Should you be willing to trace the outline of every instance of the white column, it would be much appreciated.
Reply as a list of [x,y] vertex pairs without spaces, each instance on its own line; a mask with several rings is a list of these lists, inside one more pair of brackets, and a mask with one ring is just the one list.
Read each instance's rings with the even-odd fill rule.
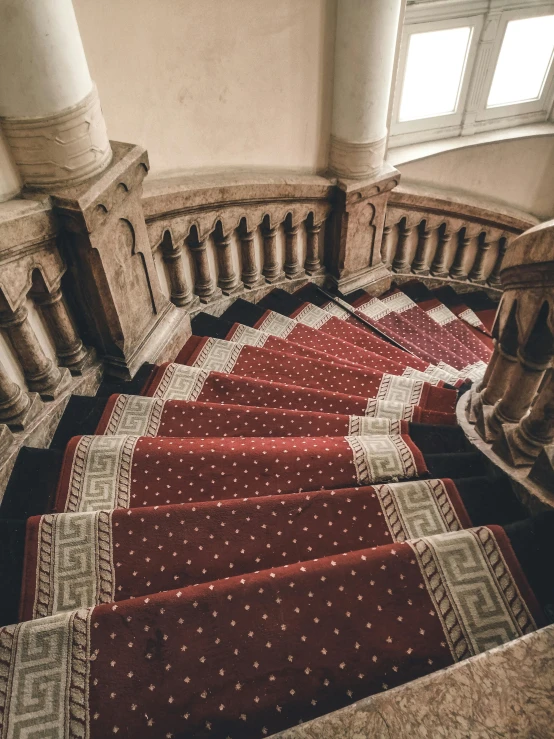
[[357,179],[363,179],[377,172],[383,163],[387,138],[387,118],[395,55],[395,51],[402,0],[339,0],[338,4],[335,52],[333,109],[330,160],[330,169],[340,176]]
[[2,132],[0,129],[0,203],[15,197],[19,193],[21,186],[19,175]]
[[1,0],[0,5],[0,27],[3,33],[0,48],[0,112],[2,127],[23,180],[30,186],[49,188],[78,183],[101,172],[110,162],[111,150],[97,92],[91,80],[75,15],[71,0]]

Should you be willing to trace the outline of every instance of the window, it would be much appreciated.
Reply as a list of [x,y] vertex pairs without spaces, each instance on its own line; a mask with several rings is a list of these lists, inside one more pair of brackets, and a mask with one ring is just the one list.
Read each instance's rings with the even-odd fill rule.
[[[498,0],[494,3],[477,0],[455,0],[437,3],[432,0],[417,1],[408,5],[398,64],[398,71],[392,112],[390,145],[395,146],[463,135],[548,120],[554,97],[554,2],[544,0]],[[469,7],[473,13],[471,17],[466,11]]]
[[[399,121],[415,120],[455,112],[458,103],[460,88],[467,57],[472,28],[465,27],[411,34],[409,42],[399,115]],[[439,65],[436,60],[442,60]]]
[[487,102],[487,107],[525,102],[540,98],[551,65],[554,48],[554,15],[549,16],[530,18],[508,22],[493,78]]

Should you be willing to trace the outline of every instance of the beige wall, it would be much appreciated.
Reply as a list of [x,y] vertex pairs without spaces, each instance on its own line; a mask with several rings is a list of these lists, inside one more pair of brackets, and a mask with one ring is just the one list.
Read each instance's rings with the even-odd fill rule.
[[554,219],[554,136],[541,136],[533,138],[516,139],[462,148],[438,154],[404,164],[397,165],[404,179],[425,184],[469,193],[473,196],[482,196],[533,214],[542,220]]
[[333,46],[337,0],[73,0],[92,77],[97,83],[110,138],[144,145],[149,151],[153,173],[211,168],[263,168],[313,171],[325,167],[330,126]]

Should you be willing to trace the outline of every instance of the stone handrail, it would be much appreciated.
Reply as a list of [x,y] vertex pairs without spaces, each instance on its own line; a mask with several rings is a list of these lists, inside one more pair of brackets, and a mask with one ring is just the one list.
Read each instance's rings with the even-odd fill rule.
[[450,194],[429,192],[411,187],[400,186],[391,192],[387,211],[381,252],[382,260],[397,274],[414,274],[424,279],[429,278],[482,285],[494,289],[500,289],[500,275],[504,255],[514,238],[536,223],[536,219],[524,214],[516,214],[463,201]]
[[326,220],[331,208],[332,183],[325,178],[315,176],[279,178],[270,177],[232,178],[199,176],[149,183],[144,190],[143,205],[150,241],[154,252],[161,256],[172,301],[192,312],[199,309],[199,304],[213,304],[226,296],[247,293],[271,285],[294,285],[296,281],[323,275],[323,238]]
[[490,444],[492,452],[511,467],[519,470],[519,477],[526,476],[550,493],[550,504],[554,502],[554,361],[554,220],[529,229],[513,241],[505,256],[500,276],[504,289],[493,329],[493,336],[496,341],[494,353],[480,387],[473,391],[468,410],[468,417],[483,440]]

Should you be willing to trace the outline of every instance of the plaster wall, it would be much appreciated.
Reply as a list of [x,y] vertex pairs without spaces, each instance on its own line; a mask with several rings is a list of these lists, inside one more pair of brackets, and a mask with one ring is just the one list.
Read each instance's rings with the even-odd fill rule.
[[140,144],[148,148],[153,176],[170,172],[233,168],[315,171],[326,167],[330,127],[336,0],[154,0],[73,0],[91,74],[97,85],[110,138]]
[[403,180],[470,194],[474,197],[480,196],[529,213],[543,220],[554,219],[554,135],[501,141],[465,147],[440,153],[413,161],[395,165],[400,170]]

